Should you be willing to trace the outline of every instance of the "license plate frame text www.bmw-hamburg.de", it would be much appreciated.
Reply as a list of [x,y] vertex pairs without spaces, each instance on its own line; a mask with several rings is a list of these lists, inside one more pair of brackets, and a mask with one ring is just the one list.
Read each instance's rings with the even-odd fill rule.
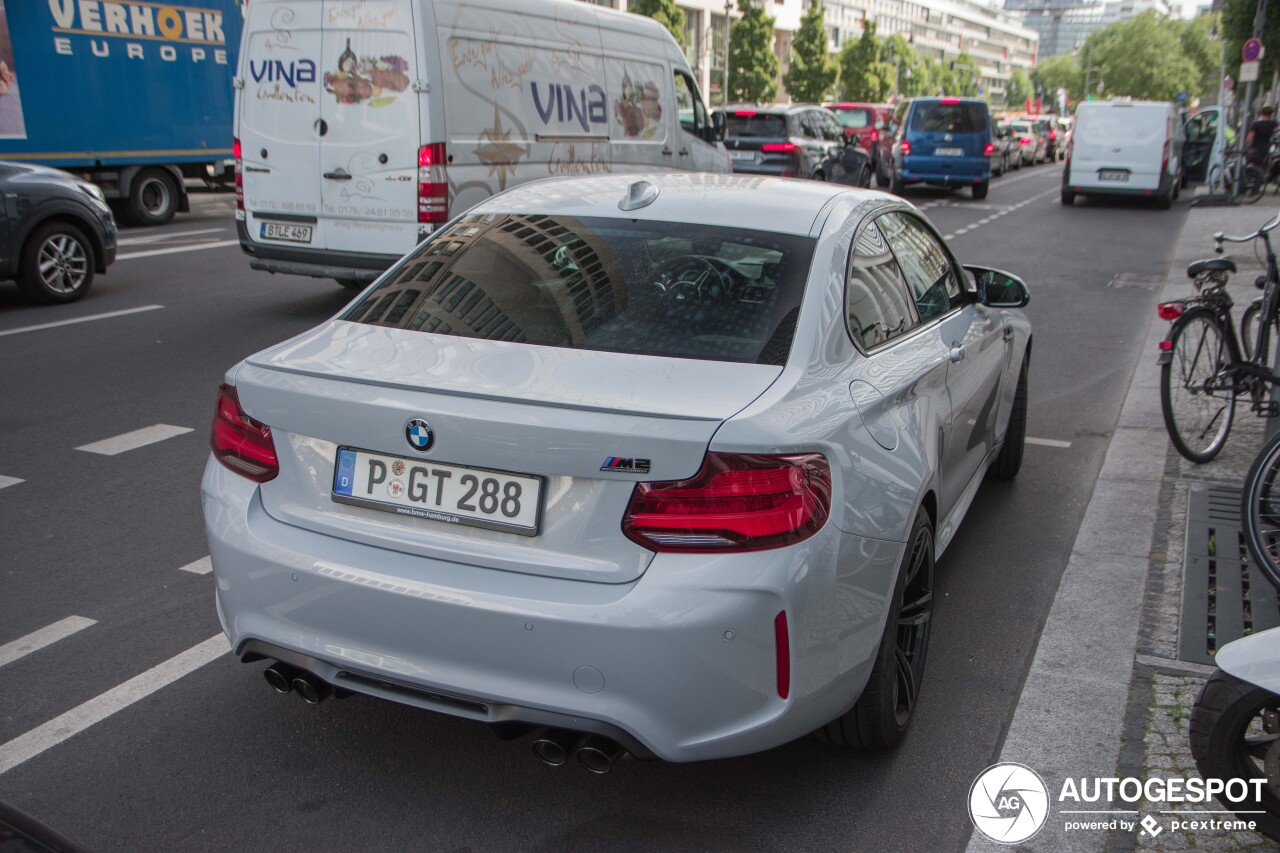
[[297,225],[289,223],[269,222],[261,222],[261,235],[263,239],[268,239],[309,244],[312,240],[313,230],[312,225]]
[[[331,498],[335,501],[417,518],[502,531],[535,537],[539,532],[544,481],[543,477],[440,463],[339,446],[336,456]],[[485,505],[492,505],[492,511],[485,511]]]

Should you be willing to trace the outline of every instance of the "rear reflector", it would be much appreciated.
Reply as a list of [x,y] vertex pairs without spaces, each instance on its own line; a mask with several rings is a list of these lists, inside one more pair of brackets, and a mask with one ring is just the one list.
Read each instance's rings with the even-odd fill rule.
[[266,482],[278,476],[279,468],[270,428],[247,415],[240,406],[235,388],[223,383],[220,387],[211,434],[211,448],[218,461],[234,472],[257,482]]
[[1159,342],[1159,349],[1162,351],[1171,351],[1173,348],[1173,340],[1163,340]]
[[419,149],[418,190],[418,223],[443,223],[449,220],[448,186],[446,172],[447,155],[445,143],[436,143],[423,146]]
[[242,211],[245,209],[244,202],[242,148],[240,140],[234,137],[233,142],[234,174],[234,183],[237,209]]
[[789,636],[788,621],[785,611],[780,611],[775,618],[774,623],[776,663],[776,684],[779,697],[786,700],[789,695],[790,672]]
[[1185,307],[1183,303],[1177,302],[1172,302],[1159,305],[1157,310],[1159,318],[1170,321],[1176,319],[1184,313]]
[[708,453],[698,474],[686,481],[637,483],[622,523],[624,535],[643,547],[657,552],[690,553],[758,551],[790,545],[811,537],[823,527],[830,512],[831,478],[828,461],[821,453],[782,456]]
[[793,153],[797,150],[797,146],[793,143],[787,142],[785,143],[766,143],[761,146],[761,151],[767,153]]

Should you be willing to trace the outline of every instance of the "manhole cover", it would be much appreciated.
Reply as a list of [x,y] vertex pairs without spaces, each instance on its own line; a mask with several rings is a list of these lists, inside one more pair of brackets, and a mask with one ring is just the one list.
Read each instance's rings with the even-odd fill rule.
[[1280,612],[1276,591],[1261,573],[1252,571],[1240,524],[1241,491],[1236,487],[1215,486],[1194,486],[1190,495],[1179,638],[1179,658],[1184,661],[1212,665],[1215,652],[1227,643],[1253,633],[1280,625]]

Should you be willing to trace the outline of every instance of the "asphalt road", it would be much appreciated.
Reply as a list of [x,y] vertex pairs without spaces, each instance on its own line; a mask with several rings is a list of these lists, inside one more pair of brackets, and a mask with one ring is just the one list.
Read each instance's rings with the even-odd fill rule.
[[[0,485],[0,521],[0,797],[94,850],[428,849],[433,850],[961,850],[971,831],[965,804],[970,784],[996,757],[1123,400],[1138,349],[1186,209],[1084,201],[1065,209],[1057,202],[1060,168],[1046,164],[998,179],[984,203],[925,189],[910,195],[947,236],[961,260],[1008,269],[1029,281],[1035,331],[1030,390],[1030,445],[1017,481],[985,484],[938,569],[934,633],[917,717],[904,743],[889,755],[852,754],[805,739],[760,755],[691,765],[625,762],[607,777],[539,764],[525,742],[501,743],[480,725],[360,697],[313,707],[270,691],[258,670],[222,654],[156,690],[169,670],[157,667],[218,635],[211,575],[183,571],[206,554],[198,491],[217,385],[237,359],[327,319],[352,295],[331,282],[254,273],[235,245],[229,196],[197,198],[196,211],[161,229],[125,231],[119,260],[81,303],[60,307],[26,306],[12,284],[0,284],[0,361],[5,365],[0,416]],[[76,448],[160,424],[191,431],[110,456]],[[53,625],[67,635],[19,658],[11,643]],[[44,328],[32,327],[123,311],[131,313]]]

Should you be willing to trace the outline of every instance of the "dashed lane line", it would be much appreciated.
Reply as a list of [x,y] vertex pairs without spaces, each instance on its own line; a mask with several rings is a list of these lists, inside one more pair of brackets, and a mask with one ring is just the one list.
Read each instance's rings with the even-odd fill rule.
[[106,456],[113,456],[184,434],[192,432],[192,429],[164,424],[157,424],[134,431],[81,446],[74,449]]
[[972,223],[944,236],[944,240],[950,240],[955,237],[963,235],[979,228],[984,224],[988,224],[998,218],[1007,215],[1039,200],[1058,193],[1060,189],[1056,186],[1051,189],[1023,200],[977,222]]
[[198,575],[208,574],[212,571],[211,556],[206,556],[179,568],[179,570]]
[[230,650],[226,636],[220,633],[205,641],[28,732],[0,745],[0,775],[56,746],[222,656]]
[[0,337],[43,330],[58,327],[100,320],[162,309],[163,305],[153,304],[130,309],[121,310],[48,323],[0,331]]
[[134,252],[117,255],[116,260],[117,261],[196,251],[240,245],[240,241],[236,239],[203,243],[195,245]]
[[7,488],[21,483],[25,481],[19,478],[4,476],[0,476],[0,489]]
[[69,616],[23,637],[0,646],[0,667],[4,666],[91,626],[96,624],[96,620],[78,616]]
[[117,244],[120,246],[157,243],[166,240],[175,238],[215,233],[230,233],[230,230],[224,227],[215,227],[195,230],[161,233],[156,233],[135,237],[126,237],[119,239]]

